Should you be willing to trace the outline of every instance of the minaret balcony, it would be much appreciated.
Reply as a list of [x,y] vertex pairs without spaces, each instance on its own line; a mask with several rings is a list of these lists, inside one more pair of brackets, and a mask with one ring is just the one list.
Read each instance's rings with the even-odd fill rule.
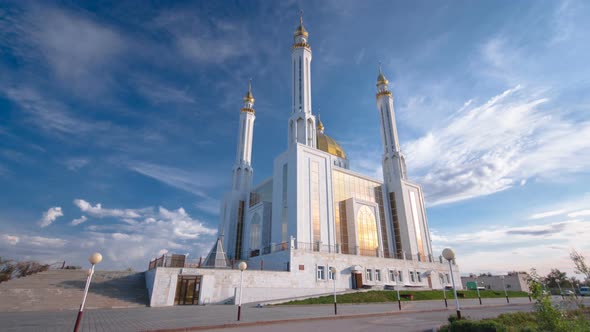
[[383,96],[392,96],[392,93],[391,92],[387,90],[382,90],[384,91],[381,91],[376,94],[376,98],[378,99]]

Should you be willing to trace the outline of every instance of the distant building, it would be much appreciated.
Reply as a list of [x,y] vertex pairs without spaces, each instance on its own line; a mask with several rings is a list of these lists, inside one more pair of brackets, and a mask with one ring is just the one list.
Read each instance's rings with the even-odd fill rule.
[[[249,267],[244,274],[244,284],[250,291],[244,292],[242,303],[330,292],[334,286],[340,291],[362,288],[383,288],[441,289],[452,284],[448,263],[433,253],[422,188],[408,179],[404,156],[401,151],[395,117],[393,96],[388,83],[380,67],[376,83],[376,106],[383,146],[382,157],[383,181],[350,170],[347,155],[342,147],[326,133],[323,122],[312,113],[311,91],[311,48],[308,42],[308,34],[301,21],[295,32],[288,69],[291,73],[291,98],[289,110],[285,110],[287,149],[273,160],[273,174],[257,185],[253,185],[252,151],[255,114],[253,92],[250,84],[240,109],[236,159],[232,171],[232,184],[222,203],[218,240],[206,259],[197,266],[155,264],[146,275],[152,305],[214,303],[235,300],[240,272],[233,269],[238,261],[246,261]],[[458,282],[460,269],[454,264],[454,280]],[[368,116],[363,112],[350,114],[351,118]]]
[[512,272],[507,275],[492,275],[490,274],[477,276],[473,275],[466,277],[461,277],[461,281],[464,288],[467,288],[467,282],[475,282],[478,287],[483,287],[488,290],[504,291],[503,282],[504,282],[508,291],[520,291],[529,292],[527,280],[529,276],[526,272]]

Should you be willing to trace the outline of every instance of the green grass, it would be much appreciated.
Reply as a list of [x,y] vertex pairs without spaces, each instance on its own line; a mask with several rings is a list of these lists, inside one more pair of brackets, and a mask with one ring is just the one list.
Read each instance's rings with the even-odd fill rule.
[[[467,317],[460,321],[456,320],[456,316],[449,316],[449,324],[442,327],[438,332],[528,332],[547,331],[539,325],[539,312],[516,312],[502,314],[495,318],[490,318],[479,320],[471,320]],[[560,331],[571,332],[586,332],[590,330],[590,308],[583,308],[575,310],[563,312],[561,318],[562,322],[556,324]],[[552,328],[550,332],[556,332]]]
[[[378,291],[373,291],[352,293],[337,295],[337,303],[370,303],[393,302],[397,301],[397,295],[396,291],[388,290],[382,290]],[[406,291],[400,291],[400,295],[414,294],[414,301],[427,300],[443,300],[443,290],[417,291]],[[320,304],[329,304],[333,303],[333,295],[314,298],[291,301],[282,305],[297,305]],[[485,290],[480,292],[482,298],[505,298],[504,291],[497,291]],[[472,298],[477,298],[477,291],[462,290],[458,292],[459,298]],[[529,295],[525,292],[515,291],[508,291],[508,297],[526,297]],[[452,290],[446,292],[447,298],[449,300],[454,299]],[[402,297],[401,301],[410,301]],[[459,294],[463,294],[463,297]]]

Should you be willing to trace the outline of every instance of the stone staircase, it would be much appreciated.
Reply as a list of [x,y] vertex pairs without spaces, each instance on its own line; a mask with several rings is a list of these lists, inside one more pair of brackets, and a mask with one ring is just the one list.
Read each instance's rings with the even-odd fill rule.
[[[0,283],[0,312],[17,311],[30,311],[79,309],[82,300],[87,274],[87,270],[50,270],[29,276]],[[96,271],[91,282],[86,303],[85,309],[101,308],[144,307],[148,304],[148,298],[144,273],[117,271]]]

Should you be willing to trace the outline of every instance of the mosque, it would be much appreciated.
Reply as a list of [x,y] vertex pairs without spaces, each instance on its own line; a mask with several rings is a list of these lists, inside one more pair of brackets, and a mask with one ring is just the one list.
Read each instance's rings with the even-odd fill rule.
[[[433,253],[422,188],[407,178],[405,159],[400,149],[392,95],[388,82],[380,67],[376,83],[376,102],[383,147],[382,159],[383,181],[350,170],[346,152],[336,141],[325,133],[322,121],[312,113],[311,72],[312,51],[308,40],[309,34],[301,20],[294,33],[289,69],[292,75],[291,106],[287,123],[288,147],[274,159],[273,175],[258,184],[253,185],[252,150],[255,113],[251,83],[240,110],[236,158],[232,171],[232,185],[222,201],[218,239],[203,264],[192,268],[157,268],[149,270],[146,276],[152,306],[178,304],[183,280],[194,278],[193,303],[217,303],[236,300],[239,271],[235,269],[238,262],[245,261],[249,267],[243,274],[246,290],[242,296],[243,303],[325,293],[330,291],[334,283],[339,291],[362,288],[399,288],[440,289],[451,284],[449,264]],[[453,276],[460,281],[458,266],[454,265]]]

